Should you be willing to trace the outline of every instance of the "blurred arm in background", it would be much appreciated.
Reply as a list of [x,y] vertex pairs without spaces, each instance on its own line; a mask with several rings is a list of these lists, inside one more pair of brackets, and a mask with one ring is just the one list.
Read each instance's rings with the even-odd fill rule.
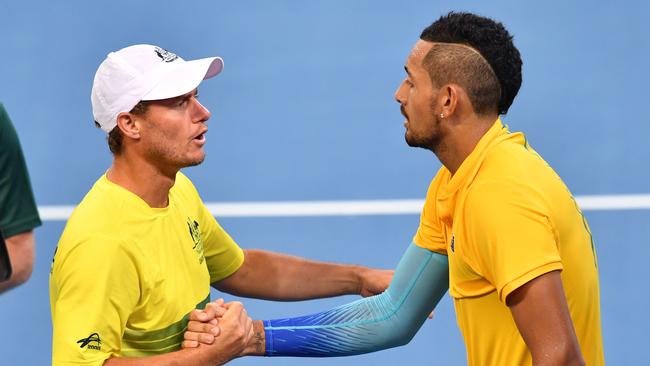
[[17,286],[27,281],[31,275],[33,266],[35,241],[33,233],[33,229],[41,224],[37,208],[32,191],[27,169],[17,134],[2,104],[0,104],[0,231],[5,240],[12,268],[12,275],[7,281],[0,283],[0,293]]

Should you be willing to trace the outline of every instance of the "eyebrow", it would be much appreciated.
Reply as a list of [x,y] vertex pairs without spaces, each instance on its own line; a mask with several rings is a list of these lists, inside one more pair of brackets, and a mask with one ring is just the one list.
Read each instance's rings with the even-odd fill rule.
[[198,88],[195,89],[187,93],[176,97],[171,98],[169,99],[176,100],[184,100],[189,99],[197,95],[198,95]]
[[160,100],[158,100],[158,102],[165,103],[174,103],[178,101],[189,99],[197,95],[198,95],[198,88],[195,89],[189,92],[178,96]]

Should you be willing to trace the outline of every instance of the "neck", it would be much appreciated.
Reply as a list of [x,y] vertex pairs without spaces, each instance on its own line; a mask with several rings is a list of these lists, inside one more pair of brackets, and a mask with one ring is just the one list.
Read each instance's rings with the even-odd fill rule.
[[112,164],[107,173],[107,178],[112,182],[124,188],[140,197],[152,208],[163,208],[168,206],[168,199],[169,191],[175,182],[175,176],[179,169],[171,169],[167,171],[156,166],[142,157],[135,154],[130,154],[127,152],[123,152],[115,156]]
[[450,128],[448,132],[436,147],[434,152],[443,165],[454,175],[464,161],[473,151],[480,140],[491,127],[498,117],[490,115],[486,117],[480,117],[476,116],[468,117],[454,121],[449,121]]

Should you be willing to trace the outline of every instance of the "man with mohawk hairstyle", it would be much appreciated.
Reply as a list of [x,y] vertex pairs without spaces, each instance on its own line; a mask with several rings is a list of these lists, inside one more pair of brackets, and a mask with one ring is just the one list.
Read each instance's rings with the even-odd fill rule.
[[[442,17],[425,29],[408,57],[405,67],[406,77],[394,95],[405,119],[405,138],[408,145],[431,150],[443,165],[429,187],[418,230],[396,269],[392,282],[384,293],[317,314],[303,317],[253,322],[265,337],[265,351],[248,353],[269,356],[289,356],[322,357],[352,355],[403,345],[409,342],[447,289],[453,299],[458,322],[466,344],[468,365],[604,365],[601,329],[598,272],[594,244],[586,221],[568,189],[554,171],[530,146],[522,133],[511,133],[498,116],[506,114],[521,85],[521,59],[509,33],[500,22],[473,14],[452,12]],[[194,341],[215,327],[194,317],[185,338]],[[217,306],[205,312],[208,318],[221,316]]]

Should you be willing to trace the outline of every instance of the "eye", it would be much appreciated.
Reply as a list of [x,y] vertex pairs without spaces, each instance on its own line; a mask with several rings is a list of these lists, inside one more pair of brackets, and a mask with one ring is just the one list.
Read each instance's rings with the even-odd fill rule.
[[187,98],[181,98],[183,99],[179,100],[177,105],[180,106],[184,106],[189,101],[190,97],[185,97]]

